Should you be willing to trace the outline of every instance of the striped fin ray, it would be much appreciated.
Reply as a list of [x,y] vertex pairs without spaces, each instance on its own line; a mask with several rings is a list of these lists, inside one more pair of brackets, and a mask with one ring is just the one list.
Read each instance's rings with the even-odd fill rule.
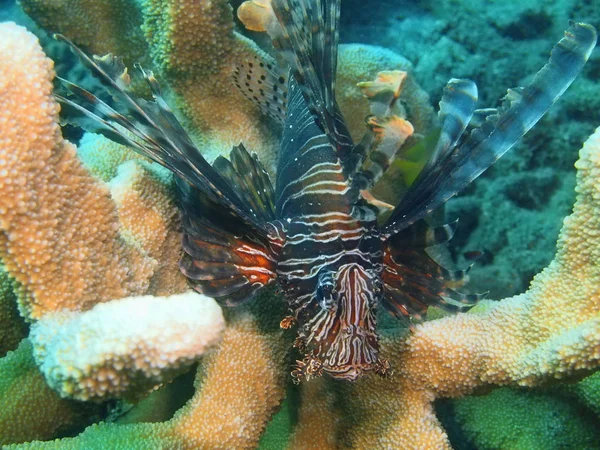
[[424,248],[447,243],[451,240],[455,233],[458,226],[458,219],[440,226],[432,227],[424,220],[420,220],[401,232],[395,235],[389,239],[390,245],[395,248]]
[[[185,231],[182,243],[184,252],[180,262],[180,269],[188,279],[193,289],[201,293],[214,298],[224,306],[234,306],[250,299],[263,287],[269,285],[276,279],[276,261],[267,242],[256,235],[235,229],[235,225],[230,222],[225,227],[221,221],[207,220],[203,215],[183,214],[182,224]],[[183,210],[188,212],[189,203]]]
[[[273,43],[290,66],[292,75],[300,87],[309,109],[319,125],[323,129],[338,151],[348,152],[352,145],[352,141],[343,120],[335,99],[335,91],[339,34],[338,29],[340,10],[340,0],[274,0],[271,5],[280,27],[270,33]],[[347,155],[341,154],[342,160]]]
[[109,54],[102,58],[95,57],[94,61],[72,43],[62,36],[55,36],[60,40],[68,43],[92,72],[110,92],[114,100],[115,108],[84,89],[65,80],[60,80],[70,96],[56,95],[57,100],[73,114],[71,118],[79,125],[92,132],[100,133],[115,141],[128,146],[139,153],[168,168],[180,178],[196,188],[209,201],[226,209],[229,215],[238,219],[250,226],[263,236],[267,235],[266,226],[255,212],[248,208],[229,184],[202,156],[165,102],[161,94],[159,85],[151,72],[140,70],[152,92],[154,102],[134,98],[125,91],[128,81],[127,72],[120,59]]
[[429,227],[422,219],[394,236],[386,242],[384,253],[384,268],[382,278],[384,286],[384,298],[382,302],[385,308],[395,316],[404,319],[413,318],[418,321],[423,318],[429,306],[435,306],[452,313],[466,311],[487,294],[464,294],[453,289],[447,285],[460,285],[465,279],[471,267],[464,270],[447,270],[427,254],[426,247],[446,243],[452,236],[456,228],[457,221],[438,227]]
[[444,92],[441,100],[439,104],[440,108],[438,116],[441,124],[440,136],[433,152],[422,171],[427,171],[434,167],[438,161],[442,160],[452,151],[473,117],[478,96],[477,86],[471,80],[457,79],[451,79],[444,88]]
[[241,143],[231,150],[229,160],[221,156],[216,159],[213,164],[214,169],[222,175],[236,191],[242,197],[242,201],[256,214],[261,221],[266,222],[275,220],[274,191],[268,174],[260,162],[255,153],[250,154]]
[[391,236],[432,212],[465,187],[476,178],[517,142],[543,115],[572,82],[583,67],[596,43],[596,31],[592,26],[581,23],[572,23],[565,35],[553,49],[549,61],[535,76],[530,84],[524,88],[510,89],[497,113],[487,114],[481,126],[476,128],[445,156],[441,155],[434,164],[423,170],[397,206],[383,228],[384,235]]

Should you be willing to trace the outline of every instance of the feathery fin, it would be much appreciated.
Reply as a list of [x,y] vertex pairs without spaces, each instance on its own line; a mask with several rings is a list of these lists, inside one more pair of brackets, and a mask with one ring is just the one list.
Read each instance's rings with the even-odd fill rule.
[[139,68],[152,92],[154,102],[134,98],[126,91],[128,80],[127,72],[120,58],[109,55],[92,59],[67,39],[57,34],[56,38],[69,44],[83,62],[110,92],[122,113],[118,111],[89,92],[63,79],[63,85],[73,97],[69,98],[61,95],[56,96],[57,100],[75,113],[74,119],[82,126],[93,132],[98,132],[113,140],[126,145],[173,171],[180,178],[196,188],[210,201],[223,207],[229,215],[240,220],[248,225],[265,238],[267,234],[266,226],[253,211],[248,208],[224,178],[210,166],[193,143],[162,97],[159,85],[151,72]]
[[406,319],[413,318],[418,321],[425,315],[429,306],[436,306],[448,312],[459,312],[468,310],[481,299],[487,294],[464,294],[447,286],[446,282],[454,284],[464,281],[470,269],[452,271],[444,268],[426,253],[426,248],[447,242],[453,235],[457,225],[457,221],[438,227],[429,227],[424,220],[419,220],[387,241],[384,251],[384,269],[382,277],[384,287],[383,306],[395,317]]
[[180,270],[188,278],[193,289],[201,293],[214,298],[220,303],[226,306],[234,306],[250,299],[263,287],[272,283],[276,278],[276,262],[267,244],[251,234],[240,233],[234,234],[220,226],[215,228],[210,222],[197,217],[193,219],[184,216],[183,225],[185,231],[182,243],[184,254],[180,262]]
[[231,150],[229,160],[221,156],[214,161],[213,166],[228,182],[233,189],[242,197],[242,201],[251,209],[262,222],[269,222],[275,220],[275,213],[274,200],[275,196],[273,187],[268,174],[260,162],[257,155],[254,153],[250,154],[241,143]]
[[565,35],[553,49],[549,61],[535,76],[530,84],[524,88],[510,89],[502,105],[495,114],[488,114],[480,127],[472,129],[469,135],[445,155],[438,154],[434,163],[426,165],[426,170],[422,171],[400,202],[382,229],[385,236],[390,236],[404,229],[429,214],[469,184],[517,142],[543,115],[572,82],[587,61],[596,43],[596,30],[590,25],[579,23],[572,23]]

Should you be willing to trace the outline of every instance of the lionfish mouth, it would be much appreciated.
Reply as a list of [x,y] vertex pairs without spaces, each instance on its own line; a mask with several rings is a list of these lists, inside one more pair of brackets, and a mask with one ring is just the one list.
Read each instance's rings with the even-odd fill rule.
[[390,377],[392,372],[389,362],[386,358],[379,357],[377,342],[369,342],[364,336],[348,335],[342,339],[336,340],[328,346],[324,343],[316,346],[312,345],[307,349],[304,339],[300,335],[294,345],[306,354],[305,359],[297,361],[291,375],[295,383],[308,380],[326,374],[335,379],[353,381],[367,372],[373,372],[383,377]]
[[371,371],[385,378],[389,378],[393,374],[389,361],[385,358],[378,358],[375,362],[371,363],[347,365],[329,365],[311,354],[306,356],[302,361],[298,360],[291,374],[293,379],[294,383],[298,384],[302,381],[308,381],[313,378],[321,376],[324,372],[335,379],[350,381],[354,381],[366,373]]

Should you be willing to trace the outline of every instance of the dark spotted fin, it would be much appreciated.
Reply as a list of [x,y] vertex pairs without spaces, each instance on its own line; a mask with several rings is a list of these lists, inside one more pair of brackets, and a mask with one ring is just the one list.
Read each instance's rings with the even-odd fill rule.
[[226,178],[231,187],[241,196],[242,200],[259,219],[264,222],[275,221],[275,213],[274,200],[275,196],[273,187],[268,174],[260,162],[255,153],[250,154],[241,143],[231,151],[229,159],[220,156],[214,161],[213,166],[216,171]]
[[384,288],[383,306],[397,318],[420,320],[425,316],[428,306],[435,306],[451,313],[467,311],[487,294],[464,294],[448,286],[460,284],[465,280],[470,268],[452,271],[444,268],[428,255],[425,248],[446,243],[452,236],[456,228],[457,221],[440,227],[430,227],[421,220],[403,230],[387,241],[384,251],[384,268],[382,277]]
[[431,213],[475,179],[518,141],[543,115],[572,82],[581,70],[591,53],[596,43],[596,31],[592,26],[581,23],[572,23],[565,36],[552,50],[549,62],[537,73],[530,84],[523,88],[510,89],[502,104],[495,114],[490,110],[482,115],[484,119],[480,127],[473,128],[468,136],[461,137],[458,144],[446,152],[438,152],[434,162],[427,165],[417,178],[400,202],[382,229],[385,236],[391,236]]
[[234,69],[233,78],[234,83],[244,96],[257,105],[263,113],[283,124],[287,107],[287,70],[280,69],[275,61],[266,56],[262,57],[255,55],[253,59],[240,64]]
[[[340,0],[273,0],[271,5],[274,14],[280,26],[268,29],[274,45],[281,53],[283,57],[290,66],[291,73],[301,90],[309,110],[321,128],[327,135],[336,149],[343,153],[351,150],[352,142],[336,102],[335,92],[339,33],[338,29],[340,10]],[[339,154],[342,160],[348,155]]]
[[80,57],[82,61],[112,94],[111,106],[84,89],[65,80],[61,80],[68,96],[57,94],[56,98],[68,111],[72,120],[89,131],[102,134],[108,138],[129,147],[171,170],[180,178],[199,191],[205,198],[205,203],[210,202],[223,208],[229,216],[241,221],[263,236],[267,236],[267,227],[259,213],[248,206],[231,186],[203,157],[165,102],[161,94],[159,84],[150,72],[139,68],[150,88],[154,98],[153,102],[135,98],[126,91],[129,79],[126,69],[120,59],[109,54],[102,58],[96,57],[92,59],[64,37],[57,35],[57,39],[67,42]]

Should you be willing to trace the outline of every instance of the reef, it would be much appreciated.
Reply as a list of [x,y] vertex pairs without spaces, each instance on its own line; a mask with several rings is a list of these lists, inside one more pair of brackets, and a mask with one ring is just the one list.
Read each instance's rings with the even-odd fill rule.
[[[564,220],[553,262],[536,276],[526,293],[498,301],[485,301],[470,313],[427,321],[410,334],[393,321],[383,321],[382,350],[395,368],[392,380],[367,377],[349,386],[321,378],[303,384],[299,389],[289,386],[290,336],[278,328],[285,311],[276,294],[271,291],[247,306],[223,312],[209,299],[189,292],[178,270],[179,226],[169,174],[137,155],[96,135],[85,134],[77,148],[61,136],[59,108],[52,96],[53,62],[43,54],[34,36],[13,24],[0,25],[0,260],[0,404],[0,443],[8,448],[291,448],[450,448],[451,442],[434,409],[436,399],[464,397],[453,406],[466,434],[482,448],[496,448],[516,439],[512,423],[500,430],[501,415],[480,420],[484,399],[497,414],[526,403],[532,411],[559,409],[555,384],[591,412],[589,421],[569,428],[564,435],[581,448],[593,448],[600,404],[597,371],[600,360],[600,128],[586,141],[577,163],[576,200],[572,213]],[[196,139],[215,157],[240,140],[272,162],[276,135],[265,116],[227,84],[237,61],[264,53],[235,29],[227,1],[197,2],[87,2],[23,0],[23,6],[45,29],[61,32],[95,53],[114,52],[152,67],[168,84],[169,94]],[[385,69],[413,69],[408,61],[377,46],[343,46],[340,65],[340,102],[355,132],[369,108],[354,85]],[[429,101],[411,74],[412,87],[402,92],[417,134],[427,134],[434,120]],[[169,402],[190,382],[179,374],[195,372],[191,393],[172,406]],[[517,191],[514,201],[537,200]],[[552,434],[544,436],[544,448],[552,448]],[[546,418],[528,417],[534,427]],[[490,395],[470,398],[499,386]],[[527,390],[515,400],[514,389]]]

